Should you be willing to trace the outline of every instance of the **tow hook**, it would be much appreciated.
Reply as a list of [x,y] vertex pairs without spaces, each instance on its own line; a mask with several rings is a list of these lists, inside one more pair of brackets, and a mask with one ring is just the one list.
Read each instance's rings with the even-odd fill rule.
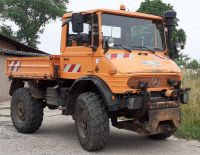
[[184,88],[186,89],[181,89],[180,92],[180,100],[182,104],[188,104],[189,102],[189,95],[188,91],[190,91],[190,88]]
[[145,114],[147,107],[147,103],[149,102],[150,96],[150,92],[147,91],[148,85],[148,83],[146,83],[140,82],[139,85],[141,91],[142,103],[142,107],[141,112],[139,118],[143,117]]

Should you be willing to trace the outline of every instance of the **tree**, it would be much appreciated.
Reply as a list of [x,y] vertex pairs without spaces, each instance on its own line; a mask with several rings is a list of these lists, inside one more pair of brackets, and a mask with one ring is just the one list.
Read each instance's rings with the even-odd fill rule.
[[191,59],[188,55],[184,55],[183,53],[180,53],[179,56],[178,60],[177,58],[176,61],[177,65],[181,67],[182,69],[182,67],[187,68],[188,64]]
[[[151,14],[155,15],[160,16],[162,15],[164,11],[170,10],[174,10],[172,5],[170,4],[163,3],[162,0],[145,0],[145,1],[141,3],[140,8],[136,11],[138,12]],[[176,26],[173,36],[173,40],[174,40],[182,44],[183,45],[187,44],[186,43],[186,36],[187,38],[185,31],[183,29],[179,29],[177,28],[179,19],[176,19]],[[186,56],[182,54],[181,53],[180,51],[176,51],[175,56],[174,54],[175,58],[176,59],[180,61],[181,58],[182,60],[181,56],[185,56],[184,57]]]
[[199,69],[200,67],[200,65],[198,61],[194,59],[192,60],[187,64],[187,68],[190,69]]
[[[59,17],[62,17],[63,15],[66,11],[66,5],[68,2],[68,0],[0,0],[0,18],[4,23],[0,28],[0,33],[8,36],[18,40],[19,41],[26,43],[28,45],[33,47],[37,47],[39,36],[44,30],[45,25],[49,23],[50,21],[55,20]],[[18,30],[14,31],[11,27],[11,26],[6,25],[7,21],[9,21],[13,22],[18,26]]]
[[17,39],[14,32],[13,31],[11,27],[12,26],[8,26],[3,24],[4,25],[0,26],[0,34],[2,34],[6,36],[17,40]]
[[160,16],[162,15],[164,11],[171,10],[173,10],[173,6],[169,4],[163,3],[162,0],[145,0],[145,1],[141,3],[140,7],[137,11],[137,12],[148,13],[146,14],[151,14],[155,15]]

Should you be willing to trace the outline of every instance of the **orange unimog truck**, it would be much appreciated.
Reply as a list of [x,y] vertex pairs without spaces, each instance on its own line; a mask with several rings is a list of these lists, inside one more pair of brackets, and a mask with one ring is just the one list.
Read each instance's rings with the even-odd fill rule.
[[[182,72],[172,59],[173,58],[174,44],[172,40],[172,33],[176,12],[172,11],[165,12],[162,17],[140,13],[125,11],[124,6],[119,10],[100,9],[73,13],[67,13],[63,16],[62,25],[61,52],[59,56],[51,55],[44,56],[12,58],[7,59],[7,74],[11,81],[10,94],[12,96],[11,107],[11,115],[13,123],[17,131],[23,133],[32,133],[37,131],[41,125],[43,118],[43,110],[46,106],[50,109],[61,109],[63,115],[71,115],[75,121],[75,127],[78,138],[83,148],[89,151],[99,150],[104,147],[109,134],[109,124],[120,129],[127,129],[145,135],[150,138],[162,140],[167,138],[173,134],[180,125],[180,104],[186,104],[189,100],[188,89],[181,88]],[[29,88],[24,88],[26,82]]]

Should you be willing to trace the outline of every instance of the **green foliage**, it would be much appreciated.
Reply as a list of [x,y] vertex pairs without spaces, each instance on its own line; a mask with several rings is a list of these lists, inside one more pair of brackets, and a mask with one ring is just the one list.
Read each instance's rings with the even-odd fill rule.
[[0,19],[4,21],[11,21],[15,23],[18,27],[18,29],[15,33],[9,26],[5,25],[1,26],[0,29],[1,27],[0,33],[10,36],[19,41],[24,42],[30,46],[35,47],[36,47],[38,43],[39,35],[43,32],[45,25],[49,23],[50,21],[55,20],[59,17],[62,17],[63,15],[66,11],[66,5],[68,2],[68,0],[0,0]]
[[175,136],[182,138],[191,139],[195,139],[200,140],[200,127],[197,127],[193,125],[188,125],[186,126],[182,126],[175,134]]
[[185,45],[186,43],[186,34],[184,30],[182,29],[176,29],[175,33],[174,31],[174,35],[175,37],[177,42],[182,44]]
[[[179,58],[177,59],[175,59],[175,61],[178,66],[186,68],[186,67],[188,63],[191,59],[188,55],[184,55],[183,53],[179,53]],[[177,53],[176,52],[176,54],[177,54]]]
[[172,5],[163,3],[161,0],[145,0],[145,1],[141,3],[140,7],[137,11],[137,12],[148,13],[146,14],[151,14],[155,15],[160,16],[162,15],[164,11],[171,10],[173,10],[173,6]]
[[[170,10],[174,10],[172,5],[170,4],[163,3],[162,0],[145,0],[145,1],[141,3],[140,8],[136,11],[139,12],[146,13],[155,15],[160,16],[162,15],[164,11]],[[178,29],[176,26],[173,36],[173,40],[174,40],[184,45],[186,44],[186,37],[187,39],[185,31],[182,29]],[[185,56],[183,55],[181,55],[180,51],[176,51],[176,53],[174,53],[174,57],[180,61],[182,60],[181,56]],[[176,19],[176,24],[178,27],[178,21],[180,20]]]
[[187,64],[187,68],[190,69],[195,69],[196,70],[200,68],[200,65],[198,61],[194,59],[192,60]]
[[3,34],[8,37],[15,39],[17,39],[15,36],[15,34],[12,29],[11,26],[3,25],[1,26],[0,27],[0,34]]
[[181,55],[180,58],[175,60],[175,61],[177,64],[177,65],[187,69],[191,69],[195,71],[197,73],[199,73],[200,72],[199,68],[200,70],[200,64],[196,59],[192,59],[187,56],[188,55],[184,55],[181,53],[179,54]]
[[200,141],[200,99],[199,101],[200,95],[200,86],[199,88],[200,83],[198,70],[190,69],[186,69],[188,70],[183,70],[183,76],[182,87],[189,88],[191,88],[191,91],[189,92],[190,96],[190,100],[189,104],[185,105],[182,105],[181,110],[181,128],[177,131],[175,135],[179,137],[186,138],[190,138],[199,139]]

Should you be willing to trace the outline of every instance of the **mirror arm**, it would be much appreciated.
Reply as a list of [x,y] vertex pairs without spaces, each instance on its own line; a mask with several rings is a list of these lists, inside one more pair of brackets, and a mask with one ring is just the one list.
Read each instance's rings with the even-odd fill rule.
[[97,51],[97,47],[92,46],[92,50],[93,52]]
[[69,18],[65,21],[64,22],[61,27],[63,27],[64,26],[70,22],[72,18]]

